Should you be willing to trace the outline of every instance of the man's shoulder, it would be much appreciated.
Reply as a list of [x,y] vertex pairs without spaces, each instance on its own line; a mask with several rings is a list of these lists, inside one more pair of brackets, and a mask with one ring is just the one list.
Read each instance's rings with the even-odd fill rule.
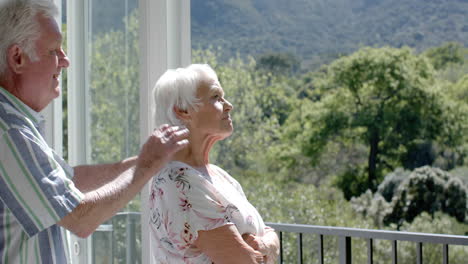
[[30,121],[29,123],[27,117],[10,105],[6,103],[2,102],[0,102],[0,133],[4,133],[11,129],[17,129],[26,128],[31,126],[31,125]]

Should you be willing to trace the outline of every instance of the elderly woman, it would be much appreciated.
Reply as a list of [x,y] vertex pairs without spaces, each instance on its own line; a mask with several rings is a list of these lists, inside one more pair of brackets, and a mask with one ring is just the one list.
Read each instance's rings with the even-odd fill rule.
[[233,124],[230,116],[233,106],[225,99],[223,90],[213,69],[209,65],[193,64],[188,67],[175,70],[168,70],[157,82],[154,89],[155,106],[154,117],[157,125],[168,124],[188,127],[190,131],[189,146],[176,153],[173,159],[153,178],[149,203],[151,215],[150,223],[152,254],[152,263],[167,263],[171,264],[182,263],[275,263],[278,253],[278,238],[273,229],[266,227],[260,215],[247,199],[239,183],[225,171],[209,162],[209,154],[213,144],[230,136],[233,130]]

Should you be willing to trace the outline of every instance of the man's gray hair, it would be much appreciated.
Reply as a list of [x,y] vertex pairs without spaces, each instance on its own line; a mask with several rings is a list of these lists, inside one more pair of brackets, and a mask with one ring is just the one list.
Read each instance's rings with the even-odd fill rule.
[[0,75],[3,75],[7,69],[8,65],[7,58],[7,51],[10,46],[17,43],[24,51],[26,55],[28,55],[31,60],[37,60],[37,55],[35,49],[36,40],[39,38],[40,30],[36,15],[40,13],[44,16],[52,18],[58,15],[58,10],[52,0],[0,0]]
[[155,104],[153,112],[153,119],[154,117],[156,128],[164,124],[175,125],[184,125],[177,117],[174,111],[174,107],[184,110],[191,108],[196,110],[200,102],[196,95],[198,87],[204,82],[212,80],[218,81],[218,77],[212,68],[206,64],[193,64],[185,68],[171,69],[166,71],[159,79],[153,89],[153,96]]

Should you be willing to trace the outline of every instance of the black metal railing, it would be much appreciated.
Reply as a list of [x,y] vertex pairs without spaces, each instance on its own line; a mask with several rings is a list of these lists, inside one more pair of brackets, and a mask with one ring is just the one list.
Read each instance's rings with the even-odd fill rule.
[[[449,264],[449,246],[457,245],[464,246],[468,246],[468,236],[421,233],[379,230],[361,229],[341,227],[320,226],[296,224],[266,223],[269,226],[275,229],[279,236],[280,240],[280,250],[279,263],[285,263],[284,256],[284,234],[289,233],[296,234],[296,247],[297,263],[304,264],[304,254],[303,235],[308,234],[313,234],[317,235],[317,242],[315,247],[308,247],[308,250],[316,250],[315,255],[319,263],[324,264],[325,260],[324,236],[331,236],[337,238],[338,244],[339,264],[351,264],[352,260],[352,238],[359,238],[367,240],[367,264],[371,264],[376,263],[374,259],[374,241],[379,240],[386,240],[391,242],[391,256],[392,264],[398,264],[398,248],[399,242],[408,241],[416,244],[415,253],[417,264],[423,264],[423,246],[428,243],[433,244],[440,244],[442,248],[441,261],[438,263]],[[136,224],[140,218],[140,213],[136,212],[121,212],[116,218],[125,218],[125,237],[126,243],[125,254],[125,263],[137,263],[137,252],[141,251],[136,248]],[[111,244],[112,260],[114,255],[114,248],[116,228],[112,226],[112,221],[108,224],[101,227],[95,235],[98,235],[100,231],[110,233]],[[467,254],[465,263],[468,263],[468,254]]]
[[[318,235],[317,248],[318,263],[324,264],[324,245],[323,240],[324,236],[333,236],[338,238],[339,264],[351,264],[352,260],[352,255],[351,238],[362,238],[367,240],[367,264],[374,264],[374,249],[373,245],[375,240],[387,240],[391,242],[392,246],[391,252],[392,264],[398,264],[398,241],[408,241],[416,244],[416,264],[423,264],[423,245],[427,243],[436,244],[440,244],[442,248],[441,261],[440,263],[449,264],[449,245],[457,245],[468,246],[468,236],[447,235],[409,232],[378,230],[361,229],[340,227],[320,226],[292,224],[266,223],[278,232],[281,246],[279,259],[279,263],[283,263],[283,235],[285,232],[297,234],[297,263],[303,263],[303,234],[314,234]],[[468,263],[468,254],[466,257],[466,263]]]

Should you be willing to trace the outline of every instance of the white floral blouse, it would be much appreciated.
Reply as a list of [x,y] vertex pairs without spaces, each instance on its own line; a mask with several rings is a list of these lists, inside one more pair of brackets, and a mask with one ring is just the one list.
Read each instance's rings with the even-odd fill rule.
[[215,165],[209,165],[214,175],[210,176],[203,173],[182,162],[172,161],[165,166],[152,180],[149,205],[150,209],[150,221],[152,256],[152,263],[163,263],[174,264],[181,263],[200,264],[212,263],[208,256],[193,246],[200,230],[209,230],[229,224],[235,224],[240,234],[250,233],[256,235],[263,235],[265,225],[257,210],[249,203],[239,183],[226,172]]

